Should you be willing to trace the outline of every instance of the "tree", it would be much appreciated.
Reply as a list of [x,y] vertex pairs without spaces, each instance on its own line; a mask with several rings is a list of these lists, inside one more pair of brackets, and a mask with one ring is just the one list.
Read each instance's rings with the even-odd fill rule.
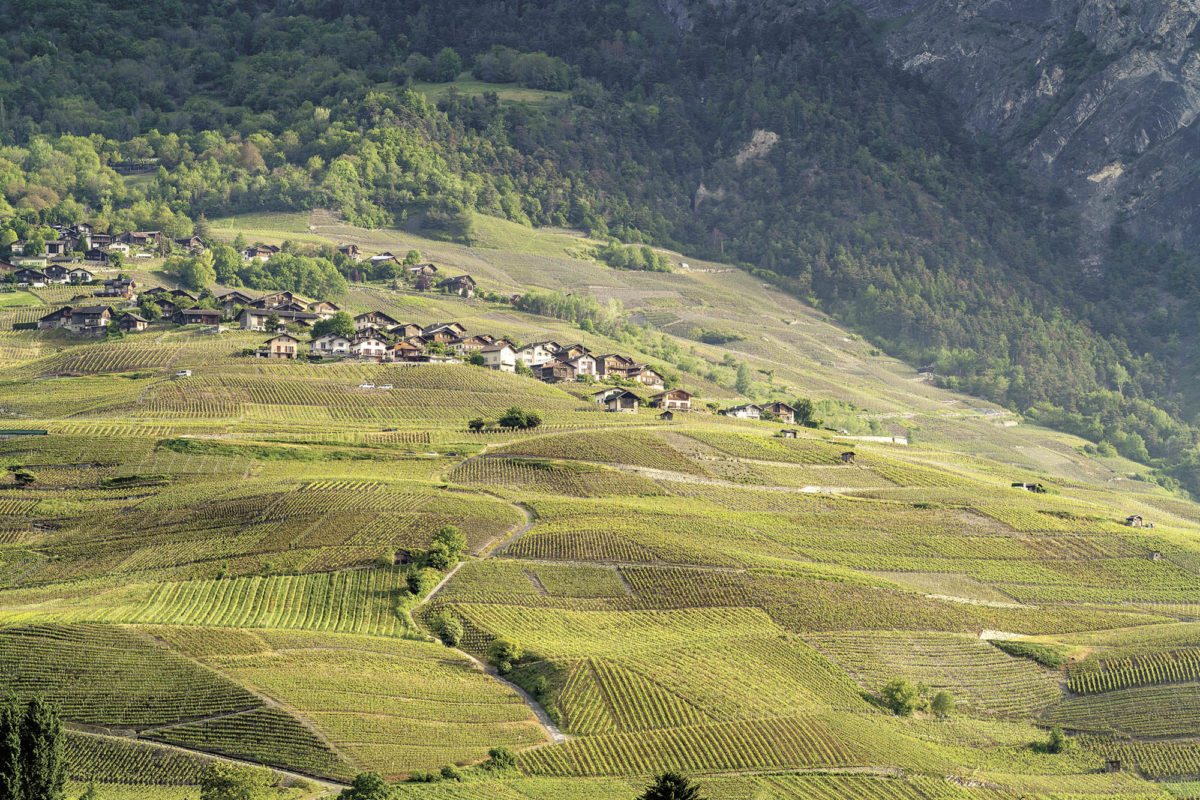
[[736,374],[735,385],[735,390],[742,395],[747,395],[751,387],[751,375],[749,367],[745,362],[741,362],[738,366]]
[[28,702],[21,728],[20,745],[21,770],[24,800],[61,800],[64,796],[66,774],[63,754],[62,727],[57,708],[40,696],[35,696]]
[[452,525],[444,525],[435,534],[432,541],[444,545],[447,551],[456,562],[467,548],[467,541],[459,529]]
[[1069,747],[1069,741],[1060,726],[1055,726],[1050,732],[1046,748],[1049,753],[1058,754],[1065,752]]
[[511,670],[513,663],[519,660],[523,654],[523,650],[518,642],[504,638],[496,638],[488,645],[487,654],[489,662],[493,664],[501,674],[505,674]]
[[794,403],[795,413],[795,422],[799,425],[806,425],[812,420],[815,413],[815,407],[813,402],[807,398],[800,398]]
[[311,338],[315,340],[327,334],[335,333],[348,338],[352,338],[356,331],[353,318],[347,311],[339,311],[328,319],[320,320],[313,325],[311,332]]
[[264,770],[255,769],[224,762],[213,762],[206,769],[201,778],[200,800],[257,800],[266,794],[266,789],[270,784],[269,773]]
[[98,790],[94,781],[90,780],[84,793],[80,795],[79,800],[101,800]]
[[437,82],[450,82],[455,80],[463,68],[463,63],[461,58],[455,50],[449,47],[444,47],[437,55],[434,60],[434,69]]
[[485,360],[481,352],[476,351],[471,353],[467,359],[467,363],[477,366],[485,366]]
[[208,287],[215,282],[217,277],[214,265],[214,258],[211,253],[206,252],[201,255],[189,258],[170,259],[163,265],[166,271],[174,271],[181,283],[193,290],[200,290]]
[[272,313],[268,318],[266,327],[268,331],[275,332],[281,325],[281,320],[277,313]]
[[501,746],[489,749],[488,753],[489,757],[488,761],[484,763],[485,768],[492,770],[514,769],[516,766],[516,759],[514,754],[506,747]]
[[950,692],[944,690],[936,693],[931,702],[930,708],[932,712],[941,717],[952,715],[957,707],[953,696]]
[[514,406],[506,410],[498,419],[498,425],[507,428],[525,428],[527,419],[526,413],[523,409]]
[[441,542],[433,541],[425,554],[425,565],[433,570],[444,571],[450,568],[455,561],[451,556],[447,546]]
[[654,781],[637,800],[703,800],[699,794],[699,788],[691,783],[688,778],[677,772],[667,771],[656,777]]
[[381,776],[375,773],[359,773],[353,780],[349,788],[342,791],[339,795],[339,800],[388,800],[391,796],[391,788]]
[[454,616],[450,614],[446,614],[439,619],[437,624],[436,631],[446,646],[451,647],[456,646],[461,640],[464,630],[462,623]]
[[885,704],[900,716],[909,716],[921,705],[919,690],[908,681],[902,678],[895,678],[884,687],[882,694]]
[[23,709],[14,697],[9,697],[0,708],[0,798],[16,800],[24,800],[22,784],[21,733],[23,718]]

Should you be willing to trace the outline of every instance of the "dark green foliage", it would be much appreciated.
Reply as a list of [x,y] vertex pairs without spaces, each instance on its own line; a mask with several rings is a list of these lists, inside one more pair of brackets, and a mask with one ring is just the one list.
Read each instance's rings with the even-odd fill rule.
[[392,795],[391,788],[383,778],[375,773],[359,773],[354,779],[350,787],[342,791],[338,796],[342,800],[388,800]]
[[21,731],[24,718],[24,709],[15,698],[9,697],[0,708],[0,800],[24,800],[22,780]]
[[699,788],[693,784],[688,778],[680,773],[668,771],[657,776],[654,781],[637,800],[703,800],[699,793]]
[[919,690],[908,681],[900,677],[889,682],[882,691],[882,696],[885,704],[895,713],[900,716],[909,716],[923,705]]
[[1059,669],[1066,663],[1066,653],[1064,648],[1041,644],[1024,642],[1017,640],[992,640],[992,644],[1001,650],[1013,656],[1030,659],[1051,669]]
[[489,749],[488,753],[489,759],[484,763],[484,767],[490,770],[507,770],[516,768],[516,757],[508,748],[502,746]]
[[534,411],[528,411],[514,406],[505,411],[498,420],[498,425],[505,428],[526,429],[530,429],[538,427],[541,423],[540,415]]
[[932,699],[930,706],[930,710],[935,714],[941,717],[949,716],[955,711],[956,705],[955,699],[950,692],[944,690],[936,693]]
[[1060,727],[1056,726],[1051,731],[1046,746],[1047,753],[1058,754],[1065,752],[1071,744]]
[[210,764],[201,778],[200,800],[257,800],[264,797],[271,783],[269,774],[266,770],[256,769],[218,761]]
[[519,643],[513,640],[498,637],[490,642],[487,649],[487,657],[489,662],[494,665],[500,674],[507,674],[516,662],[523,656],[523,651]]
[[354,337],[355,327],[353,318],[348,312],[338,311],[330,319],[317,321],[311,328],[311,338],[315,340],[329,333],[336,333],[348,338]]
[[20,735],[20,765],[23,800],[59,800],[63,799],[66,776],[63,750],[62,727],[57,708],[39,696],[34,696],[26,707]]

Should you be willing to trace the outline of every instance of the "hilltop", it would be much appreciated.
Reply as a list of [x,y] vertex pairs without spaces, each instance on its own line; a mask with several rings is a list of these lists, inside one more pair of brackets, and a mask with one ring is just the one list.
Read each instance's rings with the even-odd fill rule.
[[[477,216],[473,247],[349,225],[326,213],[214,218],[211,244],[234,240],[406,253],[477,281],[478,298],[352,281],[334,302],[355,315],[374,310],[422,326],[449,322],[519,343],[554,339],[647,362],[697,395],[697,410],[662,420],[657,409],[608,414],[590,399],[592,383],[552,383],[472,365],[263,359],[253,355],[270,333],[161,323],[145,331],[100,339],[20,328],[80,291],[76,286],[30,287],[0,309],[3,403],[11,428],[0,446],[7,472],[0,490],[0,656],[6,688],[46,694],[64,709],[72,779],[100,781],[101,797],[191,797],[209,755],[269,766],[290,796],[316,795],[371,770],[395,780],[442,772],[450,779],[400,784],[396,797],[636,797],[652,772],[675,766],[695,775],[708,798],[797,797],[1011,798],[1165,798],[1188,792],[1200,769],[1194,734],[1198,507],[1143,479],[1147,468],[1027,421],[995,405],[947,391],[785,293],[740,270],[659,250],[671,272],[615,270],[591,257],[600,240]],[[622,320],[606,332],[514,307],[510,295],[582,289]],[[809,398],[821,422],[784,439],[784,423],[715,416],[706,407]],[[896,678],[957,701],[951,715],[898,716],[882,706],[883,687]],[[511,405],[539,413],[540,427],[470,431],[473,418],[497,419]],[[143,289],[176,286],[153,257],[129,275]],[[1070,733],[1067,753],[1042,752],[1053,725]],[[443,544],[447,524],[461,532],[462,557]]]

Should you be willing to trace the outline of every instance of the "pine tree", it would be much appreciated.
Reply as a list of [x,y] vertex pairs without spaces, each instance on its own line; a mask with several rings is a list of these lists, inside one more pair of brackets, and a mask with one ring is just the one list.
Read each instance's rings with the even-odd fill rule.
[[23,800],[63,800],[65,785],[65,767],[62,749],[62,729],[57,708],[38,695],[30,700],[25,713],[21,733],[21,760],[24,790]]
[[692,784],[689,779],[680,773],[668,771],[658,776],[653,783],[638,800],[704,800],[700,797],[698,787]]
[[24,800],[22,784],[21,743],[21,732],[23,720],[23,712],[15,698],[9,698],[0,705],[0,800]]

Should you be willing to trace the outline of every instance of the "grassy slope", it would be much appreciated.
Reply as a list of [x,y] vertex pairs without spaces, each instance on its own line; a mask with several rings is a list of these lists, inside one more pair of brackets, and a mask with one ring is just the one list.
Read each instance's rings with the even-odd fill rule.
[[[1160,796],[1158,787],[1130,776],[1094,775],[1114,743],[1093,736],[1066,757],[1031,752],[1046,720],[1084,720],[1087,731],[1108,730],[1124,699],[1062,700],[1064,677],[980,643],[982,629],[1035,634],[1080,658],[1100,651],[1125,658],[1191,647],[1200,562],[1200,508],[1127,477],[1138,465],[1082,456],[1078,439],[1027,426],[1003,427],[1004,410],[936,389],[801,304],[720,265],[698,264],[670,275],[617,272],[581,258],[590,243],[571,232],[535,231],[480,217],[477,247],[439,243],[396,231],[361,231],[322,215],[264,215],[212,223],[224,236],[356,242],[369,251],[417,249],[450,272],[471,272],[484,288],[506,292],[529,286],[592,292],[679,334],[694,325],[740,331],[746,337],[723,348],[676,340],[712,366],[720,383],[685,373],[684,384],[715,400],[734,399],[725,353],[750,361],[759,396],[843,401],[841,425],[912,438],[909,446],[856,441],[857,465],[841,466],[836,433],[815,430],[796,443],[769,438],[779,426],[692,414],[665,425],[651,414],[607,415],[562,389],[469,368],[270,364],[230,357],[262,337],[160,330],[108,344],[7,330],[24,310],[0,311],[0,378],[7,412],[51,437],[0,442],[0,460],[36,471],[34,487],[0,489],[0,623],[49,626],[47,636],[75,637],[65,623],[157,626],[138,629],[277,703],[290,721],[269,729],[267,760],[331,774],[330,759],[391,774],[479,760],[496,743],[520,749],[545,739],[516,695],[443,648],[398,639],[416,633],[401,608],[403,575],[373,566],[378,557],[425,546],[439,524],[457,524],[476,553],[490,552],[524,523],[514,501],[536,511],[536,524],[497,558],[471,561],[415,616],[426,625],[439,610],[465,622],[464,649],[480,655],[497,635],[523,640],[532,660],[519,674],[548,678],[544,703],[575,741],[521,752],[522,779],[405,788],[412,797],[625,797],[661,767],[754,774],[703,780],[709,797],[983,797],[945,783],[944,775],[978,779],[1013,793]],[[629,346],[497,304],[355,287],[346,305],[423,322],[458,318],[475,330],[629,351]],[[965,705],[953,721],[897,720],[860,699],[894,675],[955,691]],[[195,721],[156,737],[228,752],[230,736],[283,718],[257,712],[225,720]],[[1185,742],[1126,745],[1126,761],[1165,777],[1200,774],[1200,756]],[[465,421],[515,403],[543,411],[547,430],[531,435],[466,434]],[[799,767],[904,769],[910,777],[758,775]],[[1186,686],[1152,684],[1133,693],[1166,702],[1191,696]],[[106,479],[168,475],[166,484],[109,489]],[[1157,523],[1154,531],[1133,531],[1117,523],[1134,510]],[[1043,481],[1054,493],[1034,496],[1008,487],[1013,480]],[[161,442],[184,434],[207,437],[178,453]],[[163,690],[187,691],[186,681],[159,669]],[[391,394],[355,389],[363,381],[395,384]],[[293,749],[317,740],[325,749],[303,758]],[[486,446],[500,458],[462,463]],[[126,682],[145,677],[113,662]],[[105,723],[101,707],[78,719]],[[1168,735],[1189,723],[1182,711]],[[185,365],[194,378],[171,379]]]

